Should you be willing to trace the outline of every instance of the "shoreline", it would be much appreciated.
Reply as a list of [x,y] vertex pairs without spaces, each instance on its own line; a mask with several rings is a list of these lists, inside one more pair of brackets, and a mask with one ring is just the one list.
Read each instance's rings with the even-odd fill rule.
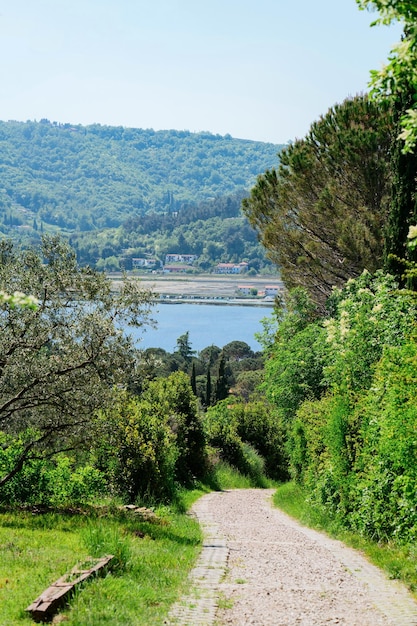
[[[131,278],[136,279],[142,284],[143,288],[148,289],[155,294],[157,302],[172,304],[190,303],[197,304],[259,306],[273,307],[275,302],[275,296],[256,296],[239,293],[239,286],[251,286],[259,292],[265,292],[265,288],[272,285],[283,289],[282,282],[277,275],[261,276],[233,275],[204,274],[192,275],[151,275],[127,274]],[[116,289],[120,275],[112,274],[109,277]]]
[[268,307],[272,308],[274,305],[274,300],[254,299],[233,299],[217,297],[219,298],[200,297],[172,296],[163,296],[162,294],[154,300],[158,304],[177,305],[184,304],[188,304],[220,306],[251,306]]

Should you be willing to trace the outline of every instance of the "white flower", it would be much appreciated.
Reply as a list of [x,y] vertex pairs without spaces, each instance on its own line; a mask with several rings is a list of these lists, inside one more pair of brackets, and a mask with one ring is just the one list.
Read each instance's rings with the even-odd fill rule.
[[417,225],[413,225],[409,227],[409,231],[407,237],[409,240],[417,238]]

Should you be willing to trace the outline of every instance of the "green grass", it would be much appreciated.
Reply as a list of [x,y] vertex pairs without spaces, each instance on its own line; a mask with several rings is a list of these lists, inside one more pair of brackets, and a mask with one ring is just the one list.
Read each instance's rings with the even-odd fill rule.
[[266,488],[276,486],[276,483],[262,475],[249,476],[239,473],[236,469],[223,461],[222,461],[217,464],[216,469],[215,478],[214,476],[212,487],[218,490],[253,488]]
[[[100,506],[71,511],[46,511],[0,508],[0,626],[25,626],[33,623],[25,609],[51,584],[89,556],[98,557],[113,553],[116,557],[111,570],[84,583],[81,589],[77,589],[67,605],[59,612],[65,616],[67,626],[146,626],[163,624],[170,607],[186,591],[188,574],[200,552],[202,536],[198,523],[185,513],[198,498],[209,491],[259,486],[259,477],[251,478],[243,475],[225,463],[220,463],[208,484],[198,483],[191,489],[179,491],[175,502],[170,506],[155,507],[156,521],[145,521],[114,506]],[[276,486],[271,481],[262,478],[262,485],[266,487]]]
[[156,513],[161,514],[160,523],[139,521],[134,515],[115,511],[101,516],[94,513],[71,515],[60,513],[33,514],[25,511],[0,511],[0,625],[9,626],[33,624],[25,608],[52,583],[93,552],[93,556],[116,552],[116,569],[83,585],[82,591],[77,591],[68,606],[61,611],[67,618],[67,626],[98,626],[109,624],[113,626],[161,624],[171,605],[185,588],[186,578],[200,550],[201,533],[196,520],[165,507]]
[[341,540],[347,545],[360,551],[368,557],[370,561],[387,573],[390,578],[402,581],[413,593],[417,600],[417,548],[414,544],[398,545],[391,543],[377,543],[367,538],[347,530],[337,520],[329,518],[325,511],[317,507],[312,506],[308,501],[306,494],[300,486],[291,482],[279,486],[274,496],[274,504],[279,508],[305,525],[325,532],[334,538]]

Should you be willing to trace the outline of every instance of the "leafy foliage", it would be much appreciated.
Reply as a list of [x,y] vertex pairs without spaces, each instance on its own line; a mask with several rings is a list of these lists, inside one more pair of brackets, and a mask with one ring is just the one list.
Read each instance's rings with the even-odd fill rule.
[[182,372],[176,372],[165,378],[159,378],[151,381],[140,397],[129,396],[124,392],[119,394],[118,401],[100,416],[102,437],[96,447],[100,466],[109,476],[116,490],[127,495],[131,501],[141,497],[164,499],[173,497],[176,483],[188,483],[196,477],[202,478],[207,470],[207,463],[203,428],[196,401],[187,376]]
[[[377,9],[379,16],[372,25],[379,24],[390,24],[396,21],[403,23],[404,30],[401,41],[392,48],[387,63],[379,70],[371,70],[371,95],[377,102],[390,103],[394,112],[395,138],[393,142],[391,167],[393,176],[390,211],[385,236],[385,269],[396,276],[403,286],[405,283],[403,259],[415,261],[417,256],[406,247],[406,239],[409,227],[415,224],[417,215],[416,192],[417,156],[416,152],[417,132],[417,14],[415,3],[411,0],[356,0],[361,9]],[[415,288],[415,280],[408,285]]]
[[0,428],[8,435],[22,439],[24,446],[13,470],[1,479],[0,484],[8,480],[33,456],[51,455],[61,450],[79,448],[92,436],[91,421],[96,410],[111,402],[114,385],[127,383],[135,361],[135,352],[129,340],[119,332],[118,326],[121,322],[139,327],[147,321],[152,298],[150,293],[141,289],[138,284],[125,281],[118,294],[112,294],[110,282],[102,275],[89,269],[78,268],[72,249],[57,238],[44,237],[42,250],[31,249],[23,251],[8,242],[0,242],[0,288],[7,293],[18,291],[31,294],[38,302],[37,308],[17,307],[5,302],[0,309]]
[[[52,459],[28,459],[19,474],[13,476],[2,488],[0,492],[0,501],[9,504],[22,503],[38,505],[58,506],[87,504],[106,493],[107,483],[106,477],[90,462],[77,463],[75,459],[62,454]],[[0,433],[0,476],[9,475],[17,465],[25,447],[25,439],[13,437]]]
[[[87,126],[62,125],[43,120],[39,122],[0,122],[0,169],[2,180],[0,195],[0,233],[29,243],[37,242],[43,233],[55,234],[59,232],[70,238],[80,262],[108,270],[117,270],[128,258],[146,255],[163,259],[163,255],[177,250],[178,240],[203,255],[202,264],[210,262],[213,250],[202,253],[208,242],[227,247],[229,256],[243,255],[244,248],[257,248],[253,258],[262,256],[255,237],[240,213],[240,201],[258,174],[273,163],[281,146],[202,133],[159,131],[95,125]],[[206,232],[199,226],[191,227],[197,221],[208,222]],[[223,227],[223,218],[235,218],[235,222]],[[222,249],[217,251],[217,263],[221,260]],[[192,235],[196,228],[199,236]]]
[[257,401],[244,403],[237,398],[220,401],[208,409],[204,422],[209,444],[215,448],[219,454],[220,458],[238,469],[244,474],[251,475],[251,465],[247,457],[248,446],[256,451],[264,461],[264,469],[267,475],[273,478],[282,479],[286,477],[286,462],[283,444],[283,432],[282,425],[270,406],[264,401]]
[[350,279],[342,290],[335,290],[330,301],[331,316],[321,321],[302,316],[302,300],[297,314],[289,308],[280,324],[275,343],[269,350],[264,385],[267,396],[282,417],[283,431],[291,475],[307,489],[312,500],[343,525],[357,530],[379,540],[410,541],[416,530],[416,503],[414,489],[417,467],[415,396],[414,390],[417,371],[415,328],[417,317],[417,301],[414,292],[399,289],[393,277],[380,271],[372,275],[366,272],[356,279]]
[[388,58],[388,63],[379,70],[371,70],[371,85],[373,95],[382,98],[390,98],[395,99],[407,92],[411,94],[412,98],[408,108],[403,110],[403,114],[401,122],[402,131],[399,137],[404,143],[404,152],[410,152],[414,151],[417,138],[417,110],[416,106],[417,88],[417,9],[414,0],[356,0],[361,9],[376,9],[379,13],[379,17],[371,25],[382,24],[388,25],[398,20],[404,24],[404,33],[400,42],[394,46]]
[[268,347],[268,358],[265,362],[264,382],[262,386],[268,400],[275,408],[281,419],[286,423],[290,422],[295,412],[302,402],[308,399],[318,398],[323,394],[324,343],[325,333],[320,322],[316,320],[315,311],[307,295],[303,290],[298,289],[290,292],[286,310],[282,309],[278,312],[277,320],[278,324],[273,343]]
[[354,470],[359,477],[352,494],[355,503],[351,523],[361,531],[375,538],[385,540],[392,537],[413,542],[417,528],[417,501],[415,487],[417,476],[417,443],[416,439],[417,425],[416,397],[417,365],[417,345],[414,338],[400,346],[387,348],[377,367],[372,386],[360,405],[360,440],[362,445],[358,447]]
[[307,289],[314,301],[324,310],[326,300],[334,286],[341,287],[346,280],[359,275],[364,268],[373,271],[381,265],[383,253],[383,229],[387,216],[390,177],[389,154],[393,126],[390,112],[386,106],[377,105],[365,97],[356,97],[332,108],[317,122],[313,123],[305,139],[298,141],[281,151],[279,168],[270,170],[260,176],[248,199],[243,200],[243,208],[251,223],[257,230],[270,258],[280,267],[282,277],[287,287],[301,286]]

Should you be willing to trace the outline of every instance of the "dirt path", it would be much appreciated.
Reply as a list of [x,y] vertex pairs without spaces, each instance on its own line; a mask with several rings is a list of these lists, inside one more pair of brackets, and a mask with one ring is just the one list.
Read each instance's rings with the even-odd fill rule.
[[400,584],[389,580],[357,552],[315,531],[303,527],[280,511],[271,506],[272,491],[252,489],[210,493],[196,503],[194,510],[205,532],[204,547],[198,564],[192,575],[193,592],[174,608],[167,623],[194,626],[198,624],[271,626],[322,626],[332,624],[351,626],[409,626],[417,624],[417,604]]

